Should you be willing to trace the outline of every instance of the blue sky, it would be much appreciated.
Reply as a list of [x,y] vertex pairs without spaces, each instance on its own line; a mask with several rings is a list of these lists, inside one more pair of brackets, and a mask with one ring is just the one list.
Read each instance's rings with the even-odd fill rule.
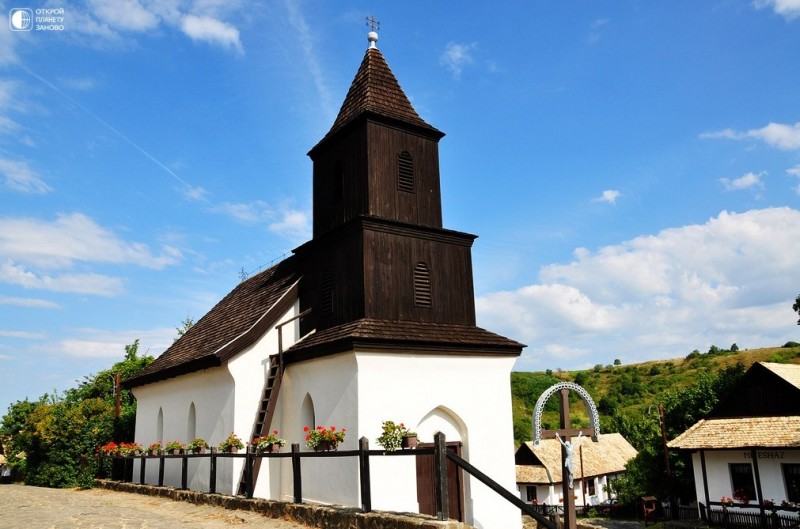
[[800,86],[800,0],[511,2],[266,2],[93,0],[85,2],[4,4],[4,8],[63,9],[62,30],[11,31],[4,22],[0,40],[0,412],[12,401],[67,387],[123,358],[124,345],[139,337],[142,352],[158,355],[172,342],[183,319],[198,319],[238,283],[241,270],[253,274],[310,238],[311,165],[306,153],[329,129],[367,47],[365,17],[374,14],[381,22],[379,48],[423,119],[448,134],[439,143],[445,227],[478,235],[473,251],[479,325],[528,344],[517,370],[568,369],[684,356],[694,349],[776,346],[800,337],[791,303],[800,290]]

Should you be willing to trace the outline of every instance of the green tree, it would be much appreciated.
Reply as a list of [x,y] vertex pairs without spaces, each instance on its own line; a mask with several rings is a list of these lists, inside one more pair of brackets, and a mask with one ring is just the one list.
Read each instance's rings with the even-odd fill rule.
[[153,361],[152,356],[138,356],[139,340],[132,344],[125,346],[125,356],[123,360],[93,376],[86,376],[77,386],[66,391],[61,396],[56,393],[43,395],[38,402],[18,401],[10,406],[8,412],[0,422],[0,432],[9,438],[7,456],[12,467],[27,484],[54,487],[91,486],[95,467],[90,460],[97,447],[111,441],[133,441],[136,407],[135,398],[129,390],[120,390],[121,413],[119,418],[115,418],[115,376],[118,372],[122,380],[142,370]]
[[[800,317],[800,295],[798,295],[795,300],[794,304],[793,304],[792,308]],[[797,324],[800,325],[800,320],[799,318]]]

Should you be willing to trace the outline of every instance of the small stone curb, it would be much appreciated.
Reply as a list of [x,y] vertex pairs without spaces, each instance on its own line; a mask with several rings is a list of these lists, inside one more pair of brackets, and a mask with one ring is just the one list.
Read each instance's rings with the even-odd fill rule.
[[251,499],[240,497],[186,490],[97,479],[95,483],[96,488],[119,492],[134,493],[186,502],[198,505],[208,505],[233,510],[239,510],[255,512],[274,519],[288,519],[307,526],[323,529],[475,529],[466,523],[454,521],[440,521],[426,515],[377,511],[366,513],[356,508],[332,505],[302,504],[255,498]]

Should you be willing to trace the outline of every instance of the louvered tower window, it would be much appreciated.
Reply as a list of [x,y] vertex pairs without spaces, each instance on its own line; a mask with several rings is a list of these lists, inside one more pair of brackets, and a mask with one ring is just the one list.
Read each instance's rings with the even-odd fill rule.
[[325,273],[322,278],[320,303],[321,301],[320,312],[321,318],[324,320],[330,320],[333,314],[333,276],[329,273]]
[[335,200],[339,200],[344,198],[344,172],[343,165],[341,161],[337,161],[334,165],[333,170],[333,195]]
[[414,164],[413,158],[409,152],[404,151],[398,154],[397,159],[398,189],[401,191],[412,193],[415,191]]
[[423,262],[418,262],[414,268],[414,297],[415,305],[421,307],[431,307],[432,302],[430,280],[430,272],[427,264]]

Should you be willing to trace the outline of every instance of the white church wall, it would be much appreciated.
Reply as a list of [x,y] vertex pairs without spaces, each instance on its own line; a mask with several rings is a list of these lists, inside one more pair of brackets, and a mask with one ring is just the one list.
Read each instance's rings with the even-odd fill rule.
[[[232,431],[246,443],[252,443],[251,435],[269,367],[269,356],[279,353],[277,325],[288,321],[299,313],[299,301],[297,301],[283,314],[278,319],[272,327],[254,343],[230,359],[226,365],[235,382]],[[277,488],[269,486],[279,484],[281,468],[279,460],[270,460],[264,457],[254,491],[254,497],[278,499],[280,492]],[[281,333],[282,343],[284,350],[296,342],[299,330],[297,321],[283,326]],[[243,461],[237,458],[235,466],[232,487],[238,487]],[[276,411],[270,430],[280,429],[280,410]]]
[[[137,411],[135,431],[135,441],[146,447],[153,442],[160,441],[164,444],[170,441],[190,442],[192,435],[203,438],[211,444],[220,442],[229,432],[233,425],[233,380],[225,368],[212,368],[159,382],[132,388],[137,401]],[[209,461],[190,460],[188,476],[189,487],[196,490],[209,490]],[[181,486],[181,463],[179,458],[165,460],[164,485],[176,487]],[[231,473],[230,462],[219,460],[218,471],[218,484],[229,483]],[[152,484],[158,483],[158,465],[151,459],[146,466],[146,482]],[[134,476],[139,476],[139,461],[134,465]],[[194,405],[194,420],[190,420],[192,405]],[[218,492],[225,493],[225,488],[218,485]],[[162,427],[162,437],[157,436]],[[190,431],[192,421],[194,432]]]
[[[302,450],[306,450],[304,427],[331,426],[347,430],[345,440],[339,450],[356,449],[358,445],[358,395],[356,362],[353,353],[344,353],[286,366],[280,398],[282,434],[289,443],[299,443]],[[343,457],[339,458],[302,458],[302,488],[304,501],[360,506],[359,491],[358,464],[357,458]],[[283,468],[281,488],[283,499],[292,499],[293,487],[289,458],[283,460]],[[304,409],[304,402],[308,405],[309,409]],[[313,421],[309,415],[313,413]]]
[[[495,356],[469,356],[357,352],[359,393],[364,403],[359,410],[359,436],[366,436],[373,446],[381,433],[381,423],[386,420],[401,422],[416,430],[422,442],[432,442],[434,433],[439,430],[445,433],[447,441],[462,441],[464,458],[512,493],[516,490],[510,383],[510,374],[515,358]],[[465,473],[465,506],[467,522],[481,529],[520,527],[521,522],[518,509],[485,486]],[[374,509],[405,510],[416,501],[416,474],[406,464],[400,472],[395,468],[406,462],[379,462],[376,457],[372,462],[372,500]]]

